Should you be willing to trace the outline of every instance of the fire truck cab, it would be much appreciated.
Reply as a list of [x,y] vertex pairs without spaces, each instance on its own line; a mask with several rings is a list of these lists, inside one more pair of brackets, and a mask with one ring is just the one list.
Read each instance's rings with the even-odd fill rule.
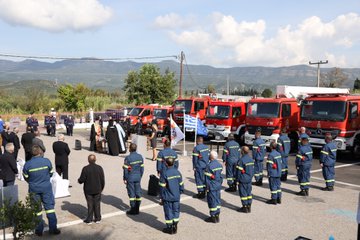
[[[204,120],[206,115],[206,111],[208,107],[209,103],[211,99],[210,97],[192,97],[188,98],[178,98],[174,103],[173,119],[181,129],[183,129],[184,113],[190,115],[194,117],[198,116],[199,120]],[[192,132],[195,130],[193,129],[186,129],[186,132]]]
[[339,89],[338,93],[322,94],[313,94],[308,96],[302,103],[301,108],[300,125],[306,127],[312,147],[319,148],[323,147],[325,144],[324,138],[326,134],[330,133],[336,143],[338,150],[351,150],[354,154],[359,155],[360,153],[360,113],[359,115],[360,96],[350,95],[349,89]]
[[170,106],[162,106],[164,107],[160,107],[154,108],[153,115],[153,121],[156,121],[158,128],[158,134],[162,136],[164,135],[170,126],[170,122],[169,117],[170,119],[170,114],[172,114],[173,108]]
[[156,104],[151,104],[149,105],[142,105],[134,107],[129,113],[130,125],[131,129],[133,129],[138,122],[138,119],[141,119],[143,126],[146,126],[151,123],[151,122],[153,118],[153,110],[159,106]]
[[275,97],[277,98],[255,98],[249,101],[245,121],[246,125],[245,140],[245,144],[252,145],[255,138],[255,133],[257,129],[261,129],[261,136],[268,147],[271,141],[277,141],[280,135],[281,129],[286,128],[288,131],[289,136],[292,141],[292,145],[296,143],[299,118],[299,108],[297,100],[293,98]]

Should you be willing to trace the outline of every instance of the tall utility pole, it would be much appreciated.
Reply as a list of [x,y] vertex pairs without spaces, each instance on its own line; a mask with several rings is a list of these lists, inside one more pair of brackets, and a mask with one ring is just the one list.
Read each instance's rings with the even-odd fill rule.
[[183,64],[184,58],[185,56],[183,51],[181,51],[180,58],[180,74],[179,89],[179,98],[183,97],[182,96],[182,90],[183,74]]
[[229,75],[227,75],[227,95],[230,95],[230,91],[229,80]]
[[317,64],[317,87],[320,87],[320,64],[327,64],[328,62],[328,60],[324,61],[313,62],[309,61],[310,66],[311,65],[313,65]]

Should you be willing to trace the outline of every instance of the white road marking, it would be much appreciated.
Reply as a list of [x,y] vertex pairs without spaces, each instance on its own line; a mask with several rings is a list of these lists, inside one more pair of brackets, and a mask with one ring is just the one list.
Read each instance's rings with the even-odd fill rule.
[[[360,188],[360,185],[353,184],[340,181],[337,181],[335,178],[335,184],[340,184],[353,187],[357,187]],[[315,177],[310,177],[313,179],[320,180],[324,181],[324,180],[323,178]]]
[[[356,162],[358,163],[347,164],[339,165],[335,166],[335,169],[340,168],[347,167],[355,165],[360,165],[360,162]],[[312,173],[320,172],[322,171],[321,167],[320,169],[309,171]]]

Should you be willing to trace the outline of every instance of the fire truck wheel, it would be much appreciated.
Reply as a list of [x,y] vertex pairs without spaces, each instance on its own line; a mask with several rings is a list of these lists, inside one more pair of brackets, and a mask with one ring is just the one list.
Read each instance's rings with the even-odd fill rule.
[[358,158],[360,157],[360,138],[358,137],[357,137],[354,142],[354,145],[352,149],[352,153],[353,157]]

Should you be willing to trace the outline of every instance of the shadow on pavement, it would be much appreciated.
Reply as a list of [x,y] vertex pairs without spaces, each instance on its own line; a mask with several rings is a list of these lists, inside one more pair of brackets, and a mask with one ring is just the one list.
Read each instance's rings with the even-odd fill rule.
[[38,237],[35,235],[27,236],[26,239],[62,239],[81,240],[85,240],[90,239],[88,240],[97,239],[107,239],[110,237],[111,233],[110,231],[101,231],[93,232],[95,231],[87,232],[75,231],[71,231],[68,229],[61,229],[61,234],[56,236],[51,235],[47,232],[44,232],[44,234],[42,237]]
[[105,204],[110,205],[120,210],[125,210],[129,208],[129,205],[125,204],[122,199],[116,197],[111,195],[102,195],[101,201]]
[[84,205],[71,203],[68,201],[62,201],[63,205],[61,207],[62,210],[67,211],[72,214],[76,216],[80,219],[84,219],[86,217],[87,213],[87,207],[83,206]]
[[237,203],[240,205],[238,206],[234,205],[222,199],[221,204],[221,206],[232,210],[236,210],[235,211],[239,208],[241,204],[240,198],[239,196],[239,201]]
[[139,215],[127,215],[127,217],[131,219],[135,222],[142,223],[148,226],[157,230],[161,231],[162,229],[165,225],[165,223],[159,221],[157,217],[147,213],[141,211]]
[[[209,216],[204,214],[205,213],[200,212],[194,208],[190,206],[183,203],[181,203],[180,211],[181,213],[185,213],[195,217],[198,218],[203,219],[203,220]],[[181,216],[180,214],[180,218],[181,220]]]

